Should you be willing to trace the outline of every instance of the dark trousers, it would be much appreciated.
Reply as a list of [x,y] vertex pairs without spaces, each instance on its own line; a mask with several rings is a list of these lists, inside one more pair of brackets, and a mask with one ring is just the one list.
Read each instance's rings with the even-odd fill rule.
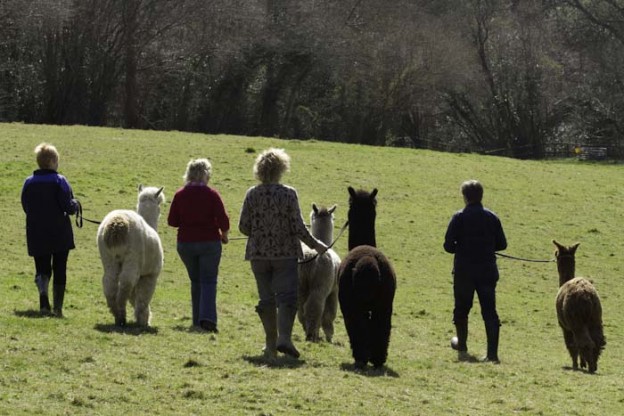
[[53,285],[58,286],[66,286],[66,273],[69,251],[60,252],[34,257],[36,270],[36,275],[44,275],[51,278],[53,275]]
[[454,282],[453,286],[455,303],[454,305],[453,318],[454,323],[458,323],[467,322],[470,311],[473,305],[474,294],[476,291],[481,308],[481,314],[484,322],[495,322],[499,323],[499,318],[496,309],[496,287],[498,279],[498,272],[496,264],[482,264],[480,265],[471,265],[468,267],[456,267],[454,271]]

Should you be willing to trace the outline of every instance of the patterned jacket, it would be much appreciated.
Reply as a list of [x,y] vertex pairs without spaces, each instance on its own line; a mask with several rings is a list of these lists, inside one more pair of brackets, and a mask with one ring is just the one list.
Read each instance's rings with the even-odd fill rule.
[[302,258],[301,240],[311,248],[317,248],[320,242],[313,237],[305,226],[300,208],[297,194],[294,188],[280,184],[260,184],[249,189],[246,194],[240,214],[239,227],[240,232],[249,237],[247,242],[245,256],[245,260],[272,259]]

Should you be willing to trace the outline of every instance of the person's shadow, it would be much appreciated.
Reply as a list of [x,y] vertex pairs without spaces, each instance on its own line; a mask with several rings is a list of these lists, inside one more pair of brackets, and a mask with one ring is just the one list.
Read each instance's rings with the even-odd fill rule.
[[107,333],[115,333],[131,335],[136,335],[149,334],[156,335],[159,331],[157,327],[151,327],[142,326],[137,324],[131,323],[123,326],[119,326],[114,324],[95,324],[94,329],[100,332]]
[[266,359],[263,355],[251,356],[247,355],[243,355],[243,359],[248,362],[258,367],[279,368],[293,369],[301,367],[305,364],[305,360],[297,359],[291,357],[283,356],[279,356],[274,359]]
[[347,362],[341,364],[341,368],[343,371],[347,371],[362,375],[369,377],[388,377],[399,378],[400,376],[397,372],[393,370],[389,367],[385,365],[379,367],[367,366],[362,368],[357,366],[353,363],[345,363]]
[[51,314],[42,314],[39,310],[29,309],[27,310],[16,310],[15,309],[14,314],[19,317],[34,319],[45,318],[55,317]]

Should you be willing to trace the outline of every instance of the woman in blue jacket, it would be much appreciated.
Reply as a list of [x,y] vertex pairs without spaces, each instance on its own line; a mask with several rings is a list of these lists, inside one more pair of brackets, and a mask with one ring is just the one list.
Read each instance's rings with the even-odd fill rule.
[[22,189],[21,200],[26,217],[26,230],[28,254],[35,259],[35,282],[39,291],[40,305],[40,313],[48,315],[51,311],[48,294],[49,282],[53,276],[53,311],[56,316],[61,317],[66,283],[66,269],[69,251],[75,247],[73,233],[69,215],[75,214],[78,208],[78,202],[74,199],[72,189],[66,178],[58,173],[59,157],[57,149],[52,145],[45,143],[41,143],[35,149],[36,158],[39,169],[26,179]]
[[451,346],[458,351],[458,358],[462,360],[471,359],[467,352],[468,318],[473,303],[474,293],[477,293],[481,308],[481,314],[485,324],[487,340],[487,354],[483,361],[499,363],[498,350],[500,321],[496,308],[496,287],[499,276],[495,252],[507,249],[507,241],[500,221],[496,214],[482,205],[483,187],[477,180],[469,180],[461,184],[461,191],[466,206],[453,215],[447,229],[444,242],[445,251],[454,254],[453,285],[455,303],[453,315],[457,336],[452,339]]

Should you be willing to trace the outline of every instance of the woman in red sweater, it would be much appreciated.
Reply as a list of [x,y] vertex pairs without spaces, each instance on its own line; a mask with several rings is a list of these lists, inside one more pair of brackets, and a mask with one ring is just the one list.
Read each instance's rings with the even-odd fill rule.
[[177,251],[186,267],[191,283],[192,317],[193,325],[198,326],[207,331],[217,333],[217,320],[216,299],[218,271],[222,250],[222,244],[228,243],[229,219],[219,193],[208,185],[212,172],[212,167],[208,159],[196,159],[189,162],[184,177],[185,185],[176,192],[172,201],[168,217],[168,225],[178,228],[177,239]]

